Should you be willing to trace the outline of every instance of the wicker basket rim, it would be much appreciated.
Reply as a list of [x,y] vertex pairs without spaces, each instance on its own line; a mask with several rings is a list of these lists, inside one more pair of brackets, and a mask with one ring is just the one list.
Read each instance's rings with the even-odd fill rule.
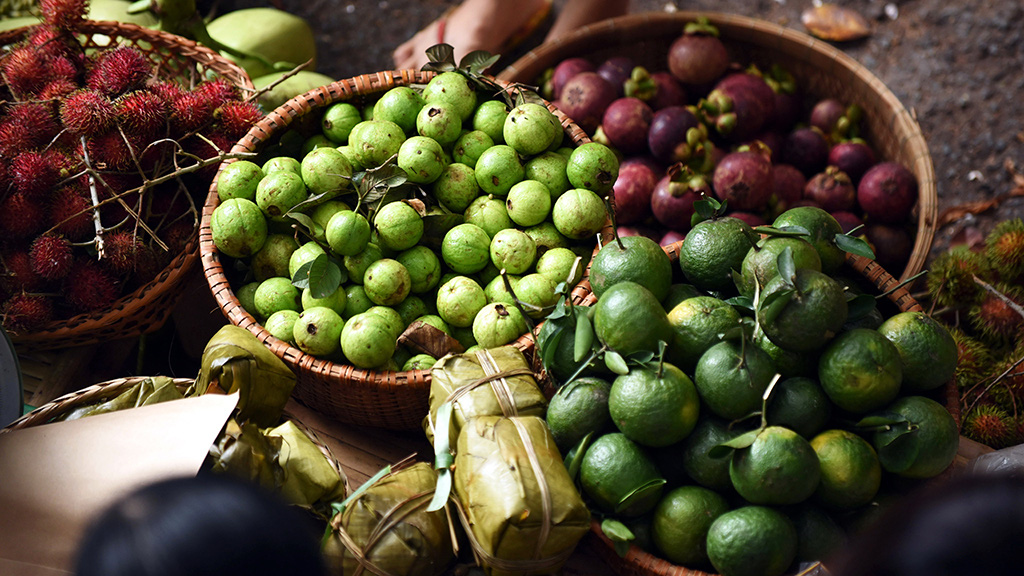
[[[900,131],[902,144],[908,148],[919,187],[917,233],[910,258],[900,279],[907,279],[922,269],[930,251],[937,225],[938,207],[935,170],[924,136],[913,115],[884,83],[868,69],[846,53],[825,41],[819,40],[801,31],[756,18],[715,11],[678,11],[673,13],[651,12],[631,14],[602,21],[582,27],[559,38],[535,48],[508,66],[498,75],[498,79],[511,80],[535,76],[542,70],[541,65],[553,65],[552,58],[572,54],[595,38],[607,40],[612,46],[620,33],[634,39],[655,37],[672,29],[682,33],[683,24],[705,16],[713,25],[747,31],[774,38],[772,45],[754,44],[759,47],[770,48],[791,45],[820,55],[834,63],[829,72],[846,71],[863,87],[880,97],[891,111],[892,128]],[[735,40],[750,45],[754,40],[737,35]]]

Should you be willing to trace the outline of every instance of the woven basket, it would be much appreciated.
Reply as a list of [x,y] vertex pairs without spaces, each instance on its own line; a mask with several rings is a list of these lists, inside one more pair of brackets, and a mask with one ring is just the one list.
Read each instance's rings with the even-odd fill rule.
[[753,63],[766,67],[776,63],[793,74],[801,91],[820,98],[835,97],[844,102],[861,104],[865,113],[865,139],[872,143],[881,158],[901,163],[914,173],[920,186],[917,207],[917,232],[912,253],[899,278],[907,279],[922,270],[932,244],[937,222],[937,194],[934,170],[926,142],[916,121],[884,83],[848,55],[829,44],[792,29],[761,20],[735,15],[710,12],[652,13],[628,15],[586,26],[531,51],[502,71],[497,78],[533,84],[546,69],[569,57],[582,56],[597,62],[614,55],[629,56],[653,70],[667,70],[667,55],[670,44],[681,35],[685,24],[703,16],[718,29],[734,60]]
[[[152,281],[121,297],[108,308],[55,321],[32,332],[10,336],[20,352],[48,350],[81,346],[136,337],[156,330],[163,326],[181,295],[189,275],[198,272],[198,237],[194,234],[183,249]],[[212,75],[226,79],[247,94],[254,92],[251,80],[242,68],[213,51],[186,38],[132,24],[108,21],[83,21],[78,27],[78,35],[86,50],[107,50],[122,45],[131,45],[145,53],[153,62],[160,78],[178,80],[187,86]],[[0,47],[15,43],[23,39],[32,27],[0,32]]]
[[[600,522],[593,520],[585,542],[588,547],[620,576],[714,576],[709,573],[674,564],[634,545],[630,547],[625,556],[619,556],[613,547],[613,543],[602,533]],[[910,293],[906,285],[900,287],[900,281],[871,259],[848,253],[845,261],[849,268],[875,286],[880,294],[886,294],[886,299],[901,312],[924,310]],[[950,412],[959,427],[961,419],[960,404],[955,381],[950,381],[940,390],[936,400],[942,402]],[[663,247],[673,263],[678,262],[681,241]],[[592,292],[584,299],[584,304],[593,304],[597,299]]]
[[[345,423],[394,430],[419,430],[428,411],[430,370],[396,371],[379,371],[362,369],[317,358],[271,335],[250,313],[243,309],[226,275],[219,253],[213,243],[210,221],[213,212],[220,203],[215,178],[204,207],[200,233],[200,252],[205,275],[222,312],[229,321],[250,331],[297,374],[298,381],[293,394],[296,399],[313,409]],[[256,152],[294,123],[311,113],[319,112],[331,104],[341,101],[363,102],[397,86],[427,83],[434,73],[409,70],[387,71],[336,81],[289,100],[263,118],[233,147],[232,152]],[[567,137],[577,144],[590,141],[585,132],[549,103],[548,108],[559,117]],[[529,353],[534,343],[532,335],[528,334],[513,342],[517,348]],[[575,287],[571,296],[578,302],[590,291],[587,284]],[[220,165],[222,171],[231,160]]]

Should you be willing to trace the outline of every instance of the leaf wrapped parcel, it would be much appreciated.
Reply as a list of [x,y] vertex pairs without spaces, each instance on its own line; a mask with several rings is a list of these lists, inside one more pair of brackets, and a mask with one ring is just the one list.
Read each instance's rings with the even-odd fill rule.
[[520,350],[512,346],[504,346],[464,354],[447,356],[439,360],[431,370],[430,409],[424,421],[424,427],[428,440],[432,442],[439,408],[448,401],[452,403],[452,417],[449,431],[450,445],[454,446],[458,438],[460,429],[473,417],[485,415],[528,415],[543,416],[547,405],[547,400],[538,385],[528,362]]
[[208,467],[213,473],[226,473],[245,480],[254,482],[276,493],[284,483],[284,471],[277,463],[283,440],[279,437],[267,436],[253,423],[247,421],[239,422],[233,418],[228,421],[222,434],[210,448],[204,467]]
[[436,487],[436,473],[427,463],[419,462],[385,475],[375,482],[356,491],[331,520],[322,548],[331,573],[349,576],[384,574],[392,576],[436,576],[446,571],[454,561],[452,526],[446,509],[429,512],[425,511]]
[[238,412],[238,420],[250,420],[263,428],[277,425],[281,420],[284,408],[296,383],[296,376],[281,359],[276,356],[246,329],[229,324],[224,326],[210,339],[203,353],[201,370],[195,385],[195,394],[203,394],[212,392],[239,393]]
[[498,416],[481,416],[471,420],[461,431],[456,450],[454,473],[454,489],[461,519],[469,537],[478,563],[490,576],[555,574],[560,570],[590,526],[590,512],[569,475],[549,429],[543,419],[535,416],[506,417]]
[[284,480],[280,492],[286,500],[297,505],[311,507],[321,504],[326,506],[333,502],[341,501],[346,496],[346,478],[339,464],[322,451],[302,428],[292,420],[288,420],[275,428],[266,431],[266,437],[281,439],[280,449],[277,453],[277,464],[284,470]]
[[60,420],[74,420],[93,415],[114,412],[119,410],[154,404],[169,400],[181,399],[184,395],[176,386],[173,380],[167,377],[158,376],[141,380],[119,395],[104,402],[85,405],[74,409],[65,414]]

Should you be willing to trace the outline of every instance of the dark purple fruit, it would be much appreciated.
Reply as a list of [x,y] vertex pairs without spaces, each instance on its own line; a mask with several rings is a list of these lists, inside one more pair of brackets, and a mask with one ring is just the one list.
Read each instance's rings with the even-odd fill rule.
[[786,135],[782,150],[782,162],[793,165],[809,178],[823,171],[828,162],[829,146],[827,139],[819,130],[809,127],[802,127],[794,130]]
[[685,234],[674,230],[668,230],[658,241],[659,245],[663,246],[667,246],[681,241],[685,238]]
[[672,75],[684,84],[707,84],[715,81],[724,74],[729,65],[729,54],[724,44],[718,37],[717,29],[709,25],[700,26],[699,23],[693,23],[670,45],[668,56],[668,68]]
[[838,143],[831,148],[828,158],[828,164],[835,166],[847,174],[856,186],[865,172],[877,163],[877,158],[871,147],[861,140],[851,140]]
[[735,142],[747,140],[760,132],[767,124],[774,112],[775,94],[761,76],[747,72],[733,72],[720,80],[700,105],[718,133],[729,140]]
[[713,175],[712,186],[717,199],[728,202],[728,208],[733,210],[759,212],[765,209],[773,191],[773,169],[766,149],[747,149],[728,153],[716,166]]
[[886,161],[876,164],[863,175],[857,187],[857,201],[869,220],[880,223],[897,224],[907,221],[918,196],[918,183],[913,173],[897,162]]
[[791,165],[787,164],[773,164],[773,189],[771,203],[776,212],[780,213],[789,208],[803,197],[807,180],[803,173]]
[[847,211],[837,211],[831,213],[832,215],[840,225],[844,234],[847,234],[858,227],[864,224],[863,220],[855,213]]
[[624,93],[624,88],[626,81],[630,79],[633,70],[635,66],[634,60],[626,56],[614,56],[604,61],[597,68],[596,72],[611,84],[615,88],[617,96],[622,96]]
[[611,145],[627,155],[639,154],[647,150],[648,133],[654,113],[648,104],[642,100],[632,97],[623,97],[615,100],[607,107],[603,116],[601,125],[604,133]]
[[804,197],[818,205],[827,212],[846,211],[853,209],[857,202],[857,193],[855,187],[847,175],[834,166],[830,166],[825,170],[811,177],[807,182],[804,189]]
[[686,104],[687,95],[685,89],[674,76],[667,72],[662,71],[651,74],[651,79],[655,82],[656,90],[654,96],[647,102],[655,111],[672,106],[681,106]]
[[672,167],[666,175],[660,179],[654,188],[650,201],[651,211],[657,221],[663,226],[669,229],[684,233],[690,229],[694,208],[694,202],[701,199],[702,194],[710,195],[712,191],[703,177],[697,176],[691,171],[681,166],[677,165]]
[[781,133],[776,131],[764,131],[754,136],[751,141],[759,141],[771,151],[771,161],[774,163],[782,163],[782,152],[785,140],[785,136]]
[[565,85],[571,78],[580,73],[585,72],[592,72],[596,70],[594,64],[585,58],[579,57],[571,57],[562,61],[554,68],[551,80],[553,99],[559,99]]
[[832,134],[835,130],[839,120],[846,112],[846,107],[840,100],[833,98],[826,98],[817,102],[813,107],[811,111],[809,121],[811,126],[818,128],[823,134]]
[[613,186],[616,223],[628,225],[642,222],[651,216],[651,198],[654,190],[659,180],[659,175],[651,166],[650,162],[638,159],[627,159],[620,164],[618,176]]
[[774,114],[769,122],[769,126],[774,129],[784,132],[790,130],[800,117],[802,106],[802,99],[798,93],[789,93],[778,90],[775,90],[775,95]]
[[647,137],[647,144],[652,155],[658,160],[667,164],[678,162],[687,161],[692,157],[693,149],[687,142],[687,134],[690,129],[699,130],[700,123],[696,115],[689,109],[683,106],[670,106],[657,111],[653,115]]
[[576,75],[565,84],[557,106],[561,111],[571,118],[584,130],[592,135],[601,122],[606,109],[616,98],[616,92],[613,86],[595,72],[583,72]]
[[752,212],[742,211],[730,211],[727,215],[741,220],[749,225],[749,226],[754,227],[767,225],[765,218],[758,214]]
[[660,241],[661,235],[660,231],[650,226],[640,225],[629,225],[625,226],[617,226],[616,231],[619,237],[638,236],[644,236],[656,242]]
[[910,257],[913,251],[913,238],[911,234],[905,227],[874,223],[866,226],[863,233],[874,249],[876,262],[893,275],[899,277]]

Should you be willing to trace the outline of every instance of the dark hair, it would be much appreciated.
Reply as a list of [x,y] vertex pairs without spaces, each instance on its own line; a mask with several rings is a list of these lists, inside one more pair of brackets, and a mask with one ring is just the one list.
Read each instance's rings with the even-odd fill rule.
[[1020,574],[1024,531],[1024,481],[1004,474],[960,475],[930,484],[894,504],[851,540],[850,545],[825,564],[833,576],[974,576],[992,576]]
[[220,474],[205,473],[198,476],[162,480],[136,490],[106,509],[88,527],[79,545],[76,576],[264,576],[322,576],[326,573],[314,524],[298,509],[257,485]]

